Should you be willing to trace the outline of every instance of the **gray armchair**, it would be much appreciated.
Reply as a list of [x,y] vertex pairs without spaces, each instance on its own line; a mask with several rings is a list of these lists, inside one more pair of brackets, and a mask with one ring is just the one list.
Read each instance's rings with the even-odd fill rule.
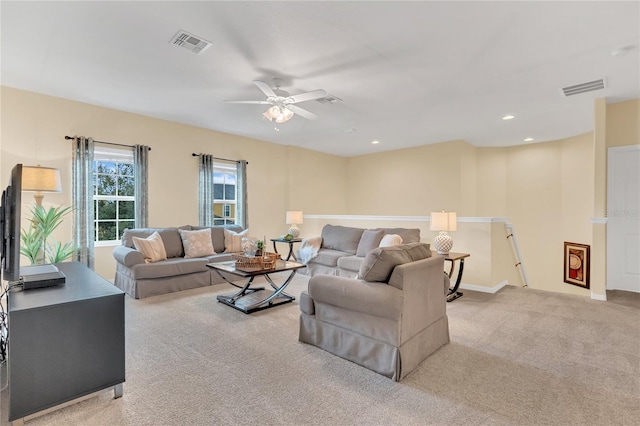
[[375,249],[368,253],[359,272],[359,279],[325,275],[316,275],[310,279],[307,292],[302,292],[300,299],[300,320],[299,341],[317,346],[334,354],[370,369],[398,382],[431,354],[449,341],[448,319],[446,315],[446,295],[449,285],[448,277],[444,273],[444,259],[440,256],[432,256],[428,244],[413,243],[405,245]]

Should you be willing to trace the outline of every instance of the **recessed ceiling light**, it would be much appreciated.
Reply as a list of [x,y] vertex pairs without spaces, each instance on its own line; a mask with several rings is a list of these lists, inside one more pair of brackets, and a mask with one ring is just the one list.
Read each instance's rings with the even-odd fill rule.
[[379,141],[378,140],[374,140],[370,143],[375,144],[379,144]]
[[524,141],[527,142],[533,141],[534,139],[530,137],[526,138],[525,137]]
[[356,131],[356,129],[354,128],[347,128],[342,131],[345,133],[351,133]]
[[504,120],[510,120],[516,118],[512,115],[509,114],[504,116],[501,118]]

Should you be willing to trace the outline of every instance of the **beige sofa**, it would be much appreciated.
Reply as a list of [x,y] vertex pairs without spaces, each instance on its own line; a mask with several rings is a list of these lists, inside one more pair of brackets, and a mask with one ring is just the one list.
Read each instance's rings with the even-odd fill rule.
[[[217,254],[209,256],[196,258],[186,258],[182,241],[179,230],[200,230],[204,227],[186,225],[181,227],[159,228],[142,228],[125,230],[122,239],[122,245],[115,248],[113,254],[116,261],[116,272],[114,284],[132,297],[137,299],[221,283],[225,282],[217,272],[206,266],[207,263],[226,261],[232,260],[232,255],[225,252],[225,228],[237,232],[243,231],[241,227],[232,225],[227,227],[217,226],[210,228],[213,248]],[[146,263],[143,254],[134,248],[133,237],[147,238],[157,231],[161,235],[166,253],[167,259],[152,263]]]
[[306,262],[306,267],[298,272],[312,276],[323,274],[334,275],[355,278],[366,255],[369,251],[378,247],[385,235],[398,235],[403,243],[412,243],[420,241],[420,228],[383,228],[367,229],[326,224],[323,228],[320,236],[304,240],[298,252],[297,259],[305,259],[304,251],[311,246],[316,248],[311,259]]
[[398,382],[431,354],[449,341],[448,319],[446,313],[446,294],[450,283],[443,271],[444,257],[432,256],[428,244],[413,243],[404,245],[375,249],[369,252],[363,261],[359,273],[364,279],[356,279],[320,274],[311,278],[307,290],[300,295],[300,318],[299,341],[317,346],[336,355],[363,366]]

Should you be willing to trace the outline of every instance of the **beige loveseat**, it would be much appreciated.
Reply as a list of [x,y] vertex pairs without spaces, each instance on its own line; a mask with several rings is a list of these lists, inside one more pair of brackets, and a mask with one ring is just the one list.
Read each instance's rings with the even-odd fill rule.
[[375,249],[369,252],[363,262],[359,273],[362,279],[356,279],[327,275],[316,275],[309,280],[308,291],[302,292],[300,298],[300,318],[299,341],[317,346],[336,355],[363,366],[398,382],[436,350],[449,341],[448,319],[446,313],[446,298],[449,282],[443,271],[444,257],[432,256],[428,244],[413,243],[404,245]]
[[304,261],[306,268],[300,270],[301,273],[312,276],[319,274],[337,275],[351,278],[355,278],[365,257],[370,250],[376,249],[386,236],[398,236],[401,243],[412,243],[420,241],[420,228],[382,228],[368,229],[353,227],[339,226],[327,224],[323,228],[320,236],[303,240],[297,258]]
[[[226,261],[232,260],[232,253],[225,253],[225,229],[235,232],[243,231],[241,227],[233,225],[224,227],[218,226],[207,228],[196,226],[186,225],[181,227],[159,228],[142,228],[125,230],[122,239],[122,245],[115,248],[113,254],[116,261],[116,272],[114,284],[132,297],[137,299],[221,283],[225,282],[217,272],[206,266],[207,263]],[[202,257],[186,258],[182,239],[179,230],[193,231],[204,229],[210,229],[213,248],[217,254]],[[148,238],[157,230],[164,244],[167,259],[151,263],[146,262],[143,254],[134,247],[133,237]]]

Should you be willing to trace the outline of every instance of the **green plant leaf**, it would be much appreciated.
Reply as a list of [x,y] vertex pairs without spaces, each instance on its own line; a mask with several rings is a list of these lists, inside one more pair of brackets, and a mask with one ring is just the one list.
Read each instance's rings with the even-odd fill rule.
[[68,242],[63,245],[63,244],[53,239],[52,239],[51,243],[47,244],[47,256],[49,263],[57,263],[62,262],[70,257],[74,254],[76,250],[73,246],[71,242]]
[[[47,209],[40,205],[34,205],[31,209],[30,227],[21,230],[21,245],[20,252],[31,261],[32,264],[42,263],[46,257],[51,263],[60,262],[72,256],[75,250],[70,243],[62,244],[54,240],[50,245],[47,241],[53,232],[63,221],[65,216],[72,211],[72,207],[51,207]],[[42,252],[43,248],[45,252],[43,256]]]
[[23,227],[20,235],[21,240],[20,253],[29,259],[32,265],[37,263],[40,258],[40,254],[42,246],[42,241],[43,241],[41,233],[36,229],[30,226],[26,231]]

